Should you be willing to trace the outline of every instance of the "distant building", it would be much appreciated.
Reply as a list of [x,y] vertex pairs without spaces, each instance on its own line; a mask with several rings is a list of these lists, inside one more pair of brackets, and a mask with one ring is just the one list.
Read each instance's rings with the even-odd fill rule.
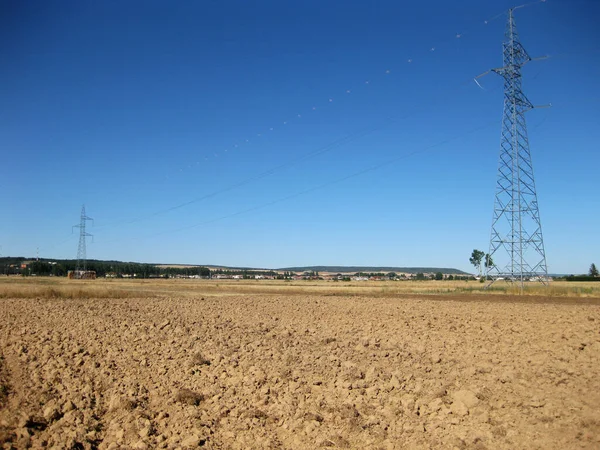
[[70,279],[96,279],[96,273],[95,271],[71,270],[72,271],[68,271],[67,277]]

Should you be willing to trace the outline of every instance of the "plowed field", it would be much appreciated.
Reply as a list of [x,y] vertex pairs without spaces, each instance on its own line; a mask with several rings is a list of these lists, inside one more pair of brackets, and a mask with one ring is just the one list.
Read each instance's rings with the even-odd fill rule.
[[435,296],[411,295],[386,296],[295,294],[189,294],[142,298],[0,298],[0,445],[4,448],[103,448],[287,448],[291,449],[338,448],[528,448],[555,449],[600,447],[600,299],[454,295]]

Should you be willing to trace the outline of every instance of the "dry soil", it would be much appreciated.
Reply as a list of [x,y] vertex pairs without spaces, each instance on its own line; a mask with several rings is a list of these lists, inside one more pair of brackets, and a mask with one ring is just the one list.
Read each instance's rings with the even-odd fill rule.
[[325,295],[202,295],[177,298],[77,299],[0,299],[0,445],[4,448],[209,448],[222,449],[271,448],[308,449],[321,448],[526,448],[555,449],[600,447],[600,300],[454,296],[400,296],[393,298]]

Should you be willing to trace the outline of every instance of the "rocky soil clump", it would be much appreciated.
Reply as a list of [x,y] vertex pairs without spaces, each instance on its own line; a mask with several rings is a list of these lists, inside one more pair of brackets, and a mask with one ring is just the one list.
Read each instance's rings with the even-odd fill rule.
[[549,449],[600,448],[600,307],[598,303],[580,304],[512,301],[498,296],[477,300],[448,297],[377,298],[332,296],[202,295],[196,298],[108,299],[2,299],[0,314],[0,448],[110,449],[193,448],[235,449],[262,448],[314,449],[319,448],[530,448]]

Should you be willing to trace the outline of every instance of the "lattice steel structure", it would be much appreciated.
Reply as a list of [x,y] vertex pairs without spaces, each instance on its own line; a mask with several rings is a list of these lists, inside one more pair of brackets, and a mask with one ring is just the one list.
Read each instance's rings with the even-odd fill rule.
[[486,275],[494,281],[502,278],[521,283],[530,280],[547,281],[547,269],[543,238],[525,117],[525,113],[535,107],[523,93],[521,71],[523,65],[532,60],[520,42],[514,19],[512,8],[508,13],[508,19],[503,46],[503,56],[504,66],[491,70],[504,78],[504,106],[499,163],[489,250],[493,263],[486,267]]
[[87,270],[86,257],[86,237],[93,236],[86,232],[86,222],[93,219],[87,216],[85,210],[85,205],[83,205],[81,210],[80,223],[79,225],[74,225],[73,228],[80,228],[80,233],[78,249],[77,258],[76,273],[78,274]]

